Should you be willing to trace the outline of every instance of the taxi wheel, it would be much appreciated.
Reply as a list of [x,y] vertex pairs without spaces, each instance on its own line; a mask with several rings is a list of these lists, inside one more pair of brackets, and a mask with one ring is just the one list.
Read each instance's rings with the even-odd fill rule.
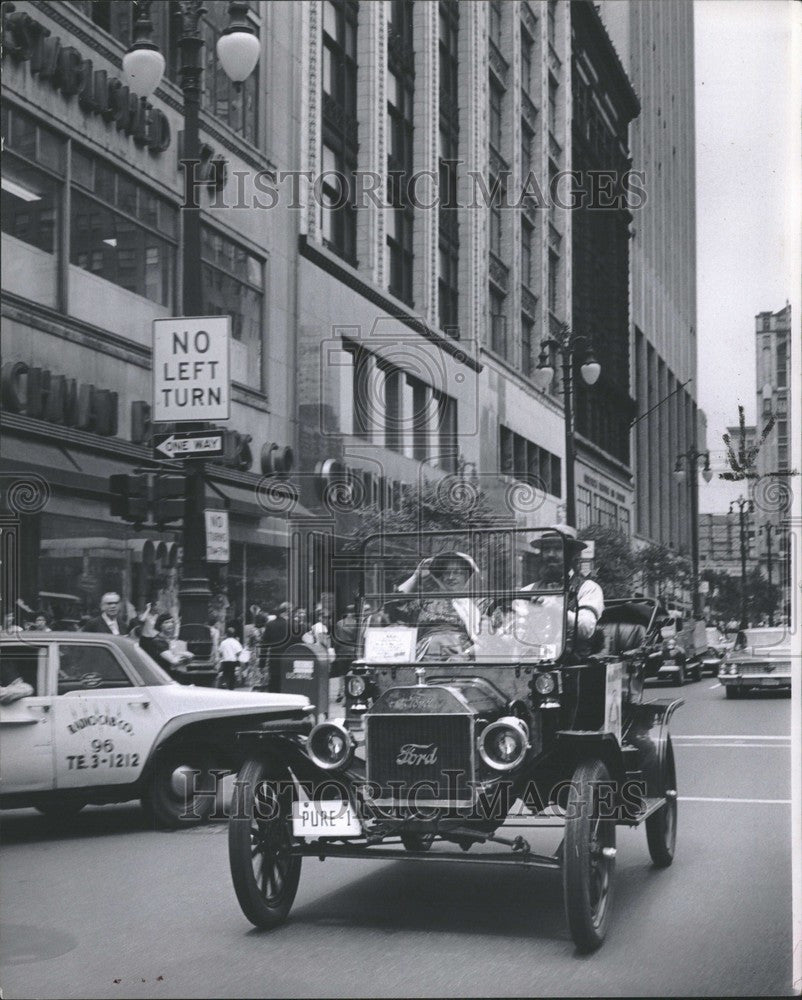
[[563,848],[563,886],[565,910],[570,932],[579,952],[595,951],[603,942],[608,929],[613,898],[616,832],[611,793],[612,786],[607,768],[599,759],[580,762],[575,771],[568,792]]
[[243,913],[252,924],[261,929],[272,929],[285,921],[294,901],[299,882],[302,858],[292,854],[292,818],[293,784],[289,772],[272,769],[259,760],[248,760],[237,776],[229,825],[229,859],[234,888]]
[[211,772],[213,765],[210,751],[205,747],[188,744],[173,746],[159,753],[156,757],[149,787],[142,798],[142,805],[159,826],[173,829],[203,822],[208,819],[215,805],[216,776]]
[[726,698],[731,699],[738,699],[742,697],[742,692],[740,688],[735,686],[727,686],[725,689],[725,694]]
[[669,867],[674,860],[677,826],[677,817],[676,776],[673,751],[670,737],[667,737],[663,782],[666,799],[665,805],[646,819],[645,823],[649,853],[655,866],[661,868]]

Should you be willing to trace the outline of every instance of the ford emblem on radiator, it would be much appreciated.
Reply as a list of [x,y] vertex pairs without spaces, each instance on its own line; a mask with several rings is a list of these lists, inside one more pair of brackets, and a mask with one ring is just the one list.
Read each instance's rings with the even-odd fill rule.
[[434,764],[437,759],[438,747],[434,744],[419,744],[409,743],[402,746],[396,760],[396,765],[427,765]]

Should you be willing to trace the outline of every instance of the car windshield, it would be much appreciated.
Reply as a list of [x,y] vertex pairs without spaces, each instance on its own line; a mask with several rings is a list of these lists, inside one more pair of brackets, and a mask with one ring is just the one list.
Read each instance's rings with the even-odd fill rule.
[[156,686],[177,683],[161,666],[136,644],[132,643],[130,649],[134,662],[134,666],[146,686]]
[[552,530],[504,530],[406,534],[386,534],[368,539],[363,549],[364,594],[360,618],[363,628],[363,657],[372,662],[452,661],[456,662],[553,661],[561,655],[564,643],[567,578],[565,544],[561,534]]
[[735,649],[762,648],[790,646],[790,635],[783,629],[757,629],[738,632],[735,644]]

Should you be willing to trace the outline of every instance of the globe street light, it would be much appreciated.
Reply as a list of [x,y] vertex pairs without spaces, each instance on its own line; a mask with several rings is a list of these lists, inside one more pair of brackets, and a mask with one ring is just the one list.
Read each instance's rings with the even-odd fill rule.
[[[200,205],[196,198],[195,168],[200,163],[200,107],[203,66],[202,53],[201,19],[206,10],[201,0],[172,0],[169,9],[178,30],[177,44],[180,57],[179,76],[183,99],[184,136],[181,162],[184,170],[185,192],[181,208],[183,228],[182,268],[182,302],[183,316],[201,316],[203,303]],[[205,483],[203,462],[185,462],[186,477],[183,528],[183,572],[179,595],[183,620],[187,623],[206,624],[210,594],[205,559]],[[165,58],[152,40],[151,0],[133,0],[133,43],[123,58],[123,69],[129,89],[141,97],[148,96],[158,85],[165,69]],[[238,88],[259,62],[260,43],[248,18],[249,4],[243,0],[233,0],[228,4],[229,23],[217,41],[217,55],[224,70]]]
[[552,354],[560,357],[562,362],[565,427],[566,499],[566,523],[576,528],[576,512],[574,474],[575,448],[573,418],[573,367],[575,358],[581,353],[582,361],[580,367],[583,380],[590,386],[596,383],[601,371],[601,366],[594,356],[587,337],[571,333],[567,324],[561,324],[555,336],[543,340],[534,379],[536,386],[543,391],[547,390],[555,374],[555,369],[551,359]]

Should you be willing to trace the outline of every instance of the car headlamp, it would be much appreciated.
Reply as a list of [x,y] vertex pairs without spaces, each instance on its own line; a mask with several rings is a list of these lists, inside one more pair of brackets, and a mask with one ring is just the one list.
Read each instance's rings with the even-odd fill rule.
[[347,690],[349,695],[354,698],[358,698],[362,696],[366,689],[366,685],[365,678],[360,675],[351,675],[347,681]]
[[307,743],[307,752],[311,760],[320,768],[326,770],[333,770],[344,769],[351,761],[354,751],[354,741],[349,731],[339,723],[333,722],[323,722],[313,728],[309,735]]
[[547,672],[538,675],[535,680],[534,685],[537,692],[542,695],[547,695],[552,693],[555,689],[556,683],[553,673]]
[[487,765],[495,770],[504,771],[511,770],[521,763],[529,747],[529,733],[526,724],[515,716],[508,716],[488,725],[478,737],[478,747],[481,758]]

